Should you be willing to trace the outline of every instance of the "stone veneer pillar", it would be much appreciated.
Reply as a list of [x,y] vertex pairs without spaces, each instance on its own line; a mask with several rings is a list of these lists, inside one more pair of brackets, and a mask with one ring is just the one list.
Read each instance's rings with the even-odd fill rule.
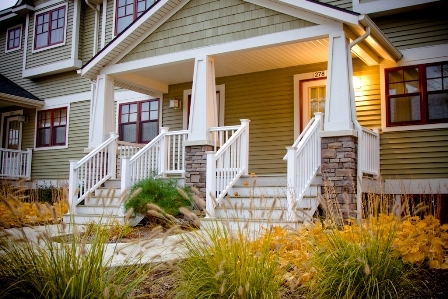
[[357,137],[353,136],[337,136],[333,137],[321,137],[322,155],[321,157],[322,161],[321,169],[323,181],[321,192],[325,199],[331,199],[338,202],[344,219],[351,218],[356,219],[357,215]]
[[213,146],[209,145],[194,145],[192,146],[185,146],[185,186],[192,187],[192,186],[198,189],[200,193],[200,197],[205,200],[206,196],[206,170],[207,158],[206,151],[213,151]]

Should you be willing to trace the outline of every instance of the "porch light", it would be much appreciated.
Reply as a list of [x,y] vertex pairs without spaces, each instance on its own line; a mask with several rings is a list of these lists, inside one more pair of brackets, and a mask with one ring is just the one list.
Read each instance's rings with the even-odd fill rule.
[[17,119],[19,122],[26,123],[28,122],[28,118],[26,116],[20,115],[16,117],[18,118]]
[[181,101],[179,99],[173,98],[171,99],[170,100],[170,106],[168,107],[172,108],[179,109],[181,108]]
[[353,85],[354,89],[360,89],[361,87],[361,79],[359,77],[355,76],[353,76]]

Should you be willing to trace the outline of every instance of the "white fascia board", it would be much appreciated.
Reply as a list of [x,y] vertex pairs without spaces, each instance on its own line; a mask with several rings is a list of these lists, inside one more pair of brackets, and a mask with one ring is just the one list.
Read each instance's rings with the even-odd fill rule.
[[268,34],[256,37],[231,42],[173,53],[157,56],[142,59],[118,64],[105,67],[101,69],[100,74],[115,74],[131,72],[142,70],[148,67],[195,59],[196,57],[210,55],[210,56],[244,50],[255,49],[272,46],[277,46],[289,43],[318,39],[327,37],[332,33],[342,31],[342,23],[319,25],[303,28],[290,30],[277,33]]
[[171,10],[167,13],[154,24],[153,24],[149,30],[146,30],[144,34],[139,37],[122,51],[113,59],[106,65],[112,65],[117,63],[126,55],[133,49],[143,41],[158,28],[162,25],[185,5],[191,0],[183,0],[178,4]]
[[105,58],[113,53],[116,47],[123,43],[128,39],[130,35],[134,34],[138,28],[154,15],[159,14],[165,14],[158,11],[167,3],[172,0],[162,0],[157,2],[155,6],[147,13],[142,17],[136,21],[133,25],[120,35],[114,40],[111,45],[110,43],[105,50],[101,52],[91,61],[85,67],[81,69],[78,73],[82,76],[89,72],[95,65]]
[[353,0],[353,10],[359,13],[365,14],[369,14],[373,13],[386,11],[396,9],[423,4],[441,1],[439,0],[377,0],[363,3],[359,3],[359,0]]
[[67,60],[61,61],[54,63],[29,69],[23,70],[22,75],[23,78],[27,78],[29,79],[41,77],[53,74],[65,72],[67,71],[79,69],[82,65],[82,61],[77,59],[69,59]]
[[319,24],[323,24],[335,22],[333,19],[303,10],[297,7],[292,7],[279,2],[275,2],[268,0],[244,0],[244,1],[270,9],[278,12],[298,18],[314,23]]
[[0,14],[3,14],[9,12],[9,13],[0,18],[0,22],[17,16],[19,15],[17,13],[23,10],[35,11],[34,10],[36,9],[32,6],[28,5],[22,5],[20,6],[8,8],[4,10],[0,11]]
[[13,7],[11,10],[13,13],[18,12],[22,10],[28,10],[33,11],[36,9],[32,6],[28,5],[20,5],[22,6]]
[[282,3],[308,11],[315,14],[348,24],[357,25],[358,23],[358,17],[356,13],[352,14],[353,13],[346,12],[341,10],[305,0],[278,0],[279,3]]
[[14,102],[16,104],[27,107],[42,107],[44,104],[44,102],[39,100],[30,99],[18,96],[2,93],[0,93],[0,98],[6,99],[6,100]]

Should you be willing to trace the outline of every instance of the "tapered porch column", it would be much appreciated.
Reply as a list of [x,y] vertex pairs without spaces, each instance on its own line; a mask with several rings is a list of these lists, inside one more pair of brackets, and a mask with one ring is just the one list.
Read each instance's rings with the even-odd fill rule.
[[324,180],[321,192],[326,199],[337,201],[344,218],[357,218],[357,200],[356,196],[357,192],[357,132],[353,124],[350,94],[351,66],[348,45],[346,34],[342,31],[329,36],[329,52],[327,76],[327,97],[326,101],[324,131],[320,133],[321,139],[321,172]]
[[195,186],[200,192],[202,197],[205,199],[206,185],[206,163],[207,157],[206,152],[213,150],[213,142],[210,138],[209,129],[218,125],[217,116],[216,95],[214,60],[211,56],[202,56],[195,59],[193,82],[188,133],[188,140],[184,142],[185,150],[185,186]]
[[114,97],[114,77],[107,75],[98,75],[96,81],[93,85],[93,98],[91,101],[89,133],[89,148],[92,149],[96,147],[109,138],[109,133],[115,131]]

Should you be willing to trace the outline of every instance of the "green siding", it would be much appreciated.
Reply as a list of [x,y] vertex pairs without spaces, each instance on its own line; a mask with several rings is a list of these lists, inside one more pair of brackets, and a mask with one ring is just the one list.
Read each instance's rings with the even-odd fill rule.
[[320,2],[328,4],[341,8],[349,10],[353,10],[352,1],[353,0],[317,0]]
[[233,41],[283,31],[316,25],[310,22],[286,15],[252,4],[239,0],[229,0],[225,1],[215,0],[192,0],[180,10],[123,58],[120,62],[124,62],[201,47]]
[[380,81],[380,77],[379,66],[367,66],[359,59],[353,59],[353,68],[354,76],[358,76],[361,80],[361,89],[355,89],[355,94],[357,114],[357,119],[362,126],[372,129],[375,128],[381,128],[381,104]]
[[[27,55],[26,68],[28,69],[49,64],[65,60],[70,59],[71,55],[72,39],[73,23],[74,1],[69,1],[69,2],[60,2],[50,6],[46,7],[39,11],[30,14],[30,18],[28,34],[28,40]],[[65,35],[66,37],[64,45],[59,46],[47,50],[43,50],[32,54],[33,46],[33,34],[35,26],[34,20],[34,16],[45,10],[58,7],[66,3],[68,3],[67,10],[67,27],[65,31]]]
[[88,145],[88,138],[89,134],[88,130],[89,124],[90,101],[74,102],[70,104],[69,130],[68,135],[69,148],[65,149],[45,150],[37,151],[33,152],[32,171],[32,180],[52,180],[56,179],[65,180],[68,178],[69,168],[69,160],[79,160],[85,155],[83,151]]
[[416,179],[448,178],[448,129],[435,129],[432,130],[404,131],[381,133],[381,174],[383,178],[398,179],[403,179],[407,178]]
[[114,18],[114,0],[108,0],[107,2],[107,6],[106,11],[107,9],[106,20],[106,25],[105,38],[106,46],[113,38]]
[[171,85],[170,84],[168,93],[163,95],[162,114],[162,123],[164,127],[169,127],[171,131],[179,130],[183,130],[183,109],[174,109],[169,107],[169,99],[174,98],[182,100],[183,98],[183,91],[185,90],[192,89],[192,83],[186,83]]
[[406,13],[399,14],[373,19],[378,26],[390,40],[398,49],[403,49],[421,47],[448,43],[448,23],[446,17],[446,9],[441,2],[439,5]]

